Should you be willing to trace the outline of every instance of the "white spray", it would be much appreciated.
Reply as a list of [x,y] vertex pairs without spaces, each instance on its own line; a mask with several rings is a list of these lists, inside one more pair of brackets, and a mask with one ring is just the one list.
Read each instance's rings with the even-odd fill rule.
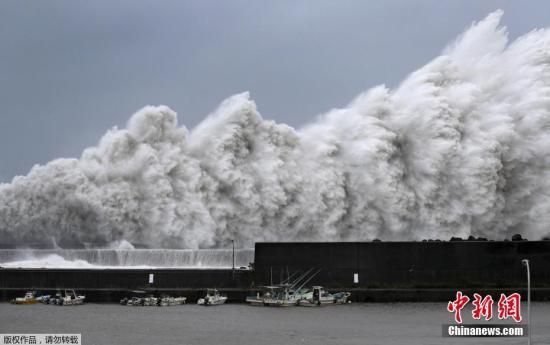
[[80,159],[60,159],[33,168],[27,176],[15,177],[11,183],[0,185],[0,242],[19,243],[52,242],[63,244],[102,244],[122,240],[154,247],[203,248],[225,246],[234,238],[239,247],[250,247],[254,241],[337,240],[412,240],[474,235],[498,240],[517,232],[533,240],[547,235],[550,222],[550,31],[538,29],[508,44],[506,29],[498,26],[502,14],[499,10],[469,29],[438,57],[408,77],[395,91],[379,85],[356,98],[347,108],[333,110],[300,131],[262,118],[246,92],[229,98],[193,131],[178,126],[176,114],[166,106],[146,107],[132,116],[126,129],[111,129],[96,147],[86,149]]

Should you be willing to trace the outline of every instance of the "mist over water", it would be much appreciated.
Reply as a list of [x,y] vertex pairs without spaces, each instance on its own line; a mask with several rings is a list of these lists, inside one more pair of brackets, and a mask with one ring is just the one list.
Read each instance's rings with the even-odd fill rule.
[[[178,250],[160,249],[66,249],[62,250],[56,249],[12,249],[0,250],[0,266],[7,268],[127,268],[231,268],[233,264],[233,253],[231,249],[203,249],[199,250],[189,249]],[[254,249],[236,249],[235,254],[235,267],[247,267],[254,259]]]
[[233,238],[238,247],[250,247],[257,241],[411,240],[474,236],[500,240],[517,232],[532,240],[549,234],[550,210],[550,33],[547,29],[535,30],[509,43],[505,28],[498,26],[503,12],[497,11],[469,28],[439,56],[407,77],[395,91],[379,86],[362,93],[346,108],[331,110],[315,122],[298,130],[262,118],[248,93],[237,94],[222,102],[217,110],[191,131],[178,124],[176,113],[166,106],[147,106],[131,117],[126,128],[109,130],[95,147],[87,148],[79,159],[60,159],[32,168],[28,175],[15,177],[11,183],[0,185],[0,243],[56,243],[62,246],[102,246],[121,240],[154,248],[201,248],[226,247]]

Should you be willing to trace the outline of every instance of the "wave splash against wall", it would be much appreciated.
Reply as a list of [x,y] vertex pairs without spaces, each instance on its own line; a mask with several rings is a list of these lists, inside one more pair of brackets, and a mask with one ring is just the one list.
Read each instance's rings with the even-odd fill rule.
[[[0,265],[5,268],[231,268],[233,264],[233,253],[231,249],[182,249],[178,250],[160,249],[49,249],[16,249],[0,250]],[[247,267],[254,259],[254,249],[237,249],[234,254],[235,262],[235,267]]]
[[254,241],[291,240],[408,240],[475,235],[499,240],[516,232],[534,240],[547,235],[550,217],[550,33],[547,29],[533,31],[510,43],[505,29],[498,25],[502,14],[499,10],[469,28],[438,57],[406,78],[395,91],[380,85],[360,95],[346,108],[332,110],[301,130],[263,119],[247,92],[226,99],[217,110],[192,131],[178,125],[176,113],[164,106],[144,108],[132,116],[126,129],[110,129],[97,146],[86,149],[80,159],[60,159],[33,168],[27,176],[15,177],[11,183],[0,185],[0,242],[20,243],[55,240],[62,245],[99,244],[122,240],[154,247],[193,248],[226,247],[231,239],[248,248]]

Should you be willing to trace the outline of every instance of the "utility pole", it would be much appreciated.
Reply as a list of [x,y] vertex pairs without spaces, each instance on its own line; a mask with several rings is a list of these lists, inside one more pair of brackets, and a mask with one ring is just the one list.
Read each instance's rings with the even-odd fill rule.
[[522,262],[523,265],[526,266],[527,278],[527,291],[528,311],[528,345],[531,345],[531,338],[532,330],[531,323],[530,302],[530,275],[530,271],[529,260],[527,259],[523,259]]
[[234,241],[233,239],[231,240],[232,244],[232,278],[234,281],[235,277],[235,250]]

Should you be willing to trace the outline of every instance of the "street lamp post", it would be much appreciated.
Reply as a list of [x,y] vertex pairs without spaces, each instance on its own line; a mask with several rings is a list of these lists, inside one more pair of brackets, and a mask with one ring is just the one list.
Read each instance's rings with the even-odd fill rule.
[[523,259],[522,262],[523,265],[526,266],[527,278],[527,291],[528,311],[528,345],[531,345],[531,336],[532,330],[531,323],[530,302],[530,271],[529,260],[527,259]]
[[231,240],[232,244],[232,278],[234,281],[235,265],[235,251],[234,240]]

